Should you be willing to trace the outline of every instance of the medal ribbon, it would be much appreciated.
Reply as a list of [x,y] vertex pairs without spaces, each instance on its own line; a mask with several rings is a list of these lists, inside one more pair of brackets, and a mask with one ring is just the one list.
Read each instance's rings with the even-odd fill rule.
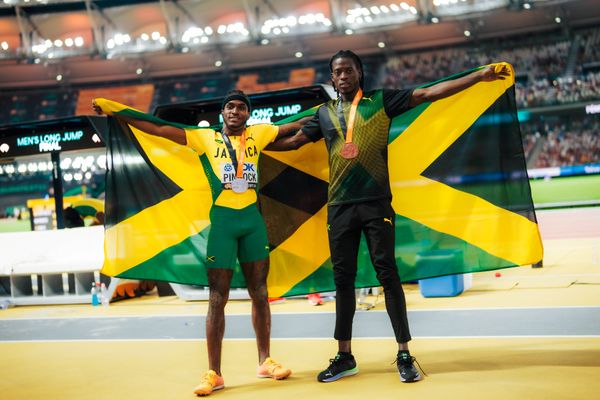
[[353,99],[350,110],[349,117],[348,125],[347,127],[343,111],[343,107],[341,97],[338,106],[338,116],[343,134],[345,138],[345,143],[351,143],[353,135],[353,127],[357,110],[357,106],[363,95],[363,91],[359,88]]
[[240,137],[240,144],[238,150],[240,154],[239,164],[236,152],[234,150],[232,144],[227,134],[223,133],[222,132],[222,136],[228,150],[233,166],[236,170],[236,178],[242,178],[245,158],[245,145],[246,141],[245,134],[245,130]]

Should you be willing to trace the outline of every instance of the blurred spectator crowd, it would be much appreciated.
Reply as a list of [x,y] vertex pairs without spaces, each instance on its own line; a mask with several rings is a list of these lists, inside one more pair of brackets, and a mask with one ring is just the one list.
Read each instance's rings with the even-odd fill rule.
[[559,77],[555,79],[541,79],[535,80],[526,85],[517,82],[516,89],[516,98],[518,106],[524,108],[573,103],[599,99],[600,95],[600,72],[591,72],[585,75],[564,77]]
[[500,61],[509,61],[514,67],[518,76],[526,77],[530,80],[553,78],[564,74],[571,45],[571,41],[561,41],[556,43],[543,45],[534,45],[509,49],[498,50],[489,44],[486,48],[477,49],[461,48],[400,55],[389,57],[380,73],[380,86],[387,87],[411,87],[480,66]]
[[582,118],[560,118],[550,122],[546,121],[533,122],[522,124],[523,141],[529,168],[540,168],[600,163],[600,119],[589,116]]

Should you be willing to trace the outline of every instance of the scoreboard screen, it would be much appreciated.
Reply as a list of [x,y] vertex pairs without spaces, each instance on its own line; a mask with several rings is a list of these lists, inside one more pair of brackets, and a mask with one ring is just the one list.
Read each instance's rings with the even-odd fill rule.
[[105,124],[104,117],[74,117],[48,121],[44,121],[6,126],[0,128],[0,158],[13,158],[17,156],[22,156],[53,152],[103,147],[104,143],[101,138]]

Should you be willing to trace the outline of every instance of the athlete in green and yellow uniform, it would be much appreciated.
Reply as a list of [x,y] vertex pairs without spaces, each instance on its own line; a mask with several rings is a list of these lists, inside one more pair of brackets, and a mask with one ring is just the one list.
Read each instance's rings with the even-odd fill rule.
[[[187,146],[195,150],[202,159],[211,190],[213,203],[210,213],[211,226],[207,247],[207,264],[209,268],[234,268],[238,257],[241,264],[268,258],[269,250],[265,225],[256,205],[257,200],[258,166],[258,159],[261,151],[279,135],[279,127],[272,125],[261,124],[248,127],[242,135],[228,135],[209,129],[200,129],[186,130]],[[242,192],[236,192],[232,186],[237,178],[239,168],[242,181],[247,182],[247,188]],[[231,159],[229,147],[236,153],[236,161]]]
[[352,324],[356,306],[355,285],[357,270],[357,257],[361,234],[364,234],[377,277],[384,289],[386,307],[398,345],[397,364],[401,382],[414,382],[422,379],[408,350],[408,343],[411,339],[408,322],[405,298],[396,264],[394,228],[395,212],[392,207],[388,168],[388,138],[391,119],[422,103],[435,101],[452,95],[480,82],[491,81],[509,76],[509,71],[501,64],[491,65],[459,78],[439,83],[426,88],[363,91],[364,82],[362,62],[353,51],[341,50],[330,59],[331,80],[340,97],[322,105],[311,120],[295,135],[283,138],[270,146],[269,150],[285,150],[296,149],[309,142],[324,139],[329,155],[328,232],[334,279],[336,287],[336,323],[334,336],[338,343],[339,352],[316,378],[321,382],[330,382],[358,373],[357,364],[351,352]]
[[[199,155],[211,188],[213,202],[210,213],[211,226],[207,246],[207,258],[209,290],[209,307],[206,319],[206,331],[209,365],[209,370],[194,391],[197,395],[207,395],[225,386],[221,373],[221,352],[225,321],[224,309],[228,299],[236,258],[240,263],[252,302],[252,318],[257,340],[259,359],[257,376],[284,380],[291,374],[290,370],[282,367],[270,358],[270,336],[271,318],[266,284],[269,267],[269,248],[265,224],[257,207],[258,161],[261,151],[269,144],[281,137],[293,134],[301,128],[303,121],[277,126],[263,124],[245,127],[250,115],[250,101],[242,91],[235,90],[228,93],[223,102],[222,113],[224,123],[222,133],[211,129],[184,129],[170,125],[163,125],[129,116],[113,115],[129,124],[147,133],[163,137],[191,148]],[[94,101],[94,110],[101,115],[103,111]]]

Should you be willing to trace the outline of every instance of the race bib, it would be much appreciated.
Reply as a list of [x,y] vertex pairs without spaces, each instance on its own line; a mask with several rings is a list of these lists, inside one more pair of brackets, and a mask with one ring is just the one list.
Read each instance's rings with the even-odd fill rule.
[[[231,184],[236,178],[236,171],[232,163],[221,163],[221,171],[220,178],[222,183],[225,187],[229,188]],[[248,162],[244,164],[242,179],[248,182],[249,187],[256,187],[258,180],[257,168],[257,164]]]

